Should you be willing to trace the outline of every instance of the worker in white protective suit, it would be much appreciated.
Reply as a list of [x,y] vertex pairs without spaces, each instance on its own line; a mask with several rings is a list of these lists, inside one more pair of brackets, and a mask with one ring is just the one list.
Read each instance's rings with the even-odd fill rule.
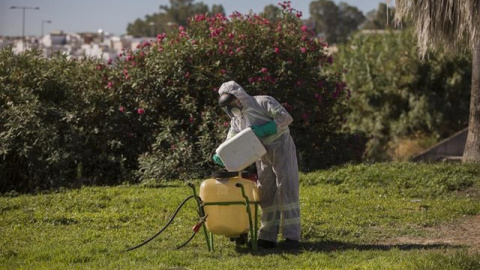
[[[277,237],[281,227],[284,240],[281,245],[286,248],[298,248],[300,236],[299,176],[295,145],[290,135],[288,126],[293,119],[284,107],[271,96],[249,96],[240,85],[233,81],[230,81],[222,84],[219,90],[219,104],[231,118],[230,128],[227,136],[227,140],[249,126],[260,139],[268,152],[260,159],[256,163],[261,212],[261,225],[258,238],[258,247],[273,248],[277,246]],[[217,164],[224,165],[219,157],[214,154],[213,159]]]

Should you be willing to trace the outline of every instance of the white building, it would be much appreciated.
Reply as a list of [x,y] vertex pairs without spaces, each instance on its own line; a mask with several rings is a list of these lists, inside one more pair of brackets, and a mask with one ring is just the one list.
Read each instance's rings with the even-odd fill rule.
[[146,42],[151,42],[153,38],[149,37],[138,38],[130,36],[116,36],[100,31],[97,33],[68,33],[61,31],[54,31],[39,38],[35,37],[25,38],[25,42],[22,38],[12,38],[0,37],[0,48],[11,45],[15,53],[20,53],[30,49],[37,48],[43,51],[44,57],[49,57],[54,53],[60,52],[74,58],[78,58],[89,57],[101,59],[107,61],[110,59],[115,59],[125,50],[130,50],[135,51],[140,46]]

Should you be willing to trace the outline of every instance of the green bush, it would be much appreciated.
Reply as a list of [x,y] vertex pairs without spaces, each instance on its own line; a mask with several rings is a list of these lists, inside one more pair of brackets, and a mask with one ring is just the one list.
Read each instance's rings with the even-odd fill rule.
[[229,19],[220,14],[215,16],[199,15],[192,18],[187,28],[179,27],[170,34],[159,35],[156,41],[147,42],[135,51],[126,51],[114,66],[109,84],[125,103],[136,99],[136,106],[145,109],[145,126],[150,127],[155,140],[150,150],[140,157],[140,175],[142,179],[204,177],[214,169],[211,157],[215,148],[224,140],[229,120],[217,105],[218,95],[216,91],[223,82],[234,79],[251,95],[267,94],[275,97],[289,110],[295,120],[290,129],[297,144],[301,168],[306,171],[352,160],[354,151],[346,150],[346,141],[355,143],[353,137],[340,132],[346,109],[345,102],[349,96],[349,91],[340,80],[340,75],[331,70],[331,58],[325,54],[326,45],[316,38],[301,22],[294,11],[286,9],[279,20],[274,23],[254,14],[247,15],[233,14]]
[[102,185],[141,180],[206,177],[215,168],[211,158],[214,150],[225,138],[229,120],[217,105],[217,89],[224,81],[235,80],[251,95],[267,94],[275,97],[289,110],[294,119],[291,132],[297,145],[300,167],[304,171],[327,167],[350,161],[356,157],[358,141],[357,137],[341,131],[350,94],[340,75],[331,68],[332,59],[325,54],[325,45],[303,26],[295,10],[286,5],[279,21],[271,22],[254,14],[244,15],[235,13],[229,19],[220,14],[214,16],[198,15],[191,19],[188,28],[176,27],[171,33],[158,35],[157,39],[142,44],[135,50],[126,50],[116,59],[105,63],[92,59],[70,60],[60,54],[46,60],[36,50],[15,55],[10,48],[1,49],[0,56],[0,171],[2,176],[0,190],[29,190],[86,184]]
[[49,59],[44,59],[38,51],[30,51],[20,54],[14,54],[10,48],[5,48],[0,51],[0,176],[0,191],[47,189],[62,186],[72,186],[86,183],[97,184],[111,184],[132,179],[133,173],[138,167],[137,159],[140,152],[146,150],[124,130],[132,126],[137,129],[135,125],[140,120],[125,119],[124,114],[118,113],[117,103],[110,90],[101,87],[103,79],[98,71],[104,66],[97,61],[88,59],[80,61],[68,60],[66,56],[56,55]]
[[390,145],[404,137],[425,135],[436,140],[450,135],[467,126],[469,111],[469,104],[471,73],[470,57],[466,54],[452,55],[440,53],[429,53],[424,61],[419,59],[415,40],[411,29],[380,34],[368,34],[360,33],[354,36],[349,43],[339,48],[337,63],[339,68],[344,68],[346,72],[344,76],[346,82],[352,90],[351,109],[348,119],[347,125],[352,131],[367,134],[369,138],[365,157],[370,160],[387,160],[393,158],[388,154]]
[[70,114],[68,108],[74,103],[71,95],[72,85],[70,78],[70,73],[75,71],[74,63],[58,58],[54,58],[49,61],[39,56],[38,52],[31,51],[17,56],[9,49],[3,49],[0,53],[0,173],[1,177],[0,190],[4,190],[19,187],[23,189],[45,188],[61,184],[68,179],[75,178],[76,172],[73,154],[70,141],[75,140],[75,134],[68,122]]

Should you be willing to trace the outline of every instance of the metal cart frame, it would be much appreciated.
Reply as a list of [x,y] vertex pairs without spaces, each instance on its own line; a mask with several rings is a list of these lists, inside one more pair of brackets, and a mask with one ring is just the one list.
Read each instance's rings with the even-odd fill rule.
[[[257,251],[258,233],[258,209],[259,201],[251,201],[245,193],[244,187],[241,183],[237,183],[236,187],[240,188],[244,201],[236,201],[214,202],[203,202],[199,196],[198,196],[194,185],[190,185],[193,191],[194,196],[197,198],[197,203],[198,205],[200,218],[202,219],[202,227],[205,236],[207,247],[209,251],[214,251],[214,240],[213,236],[214,234],[208,231],[205,224],[207,217],[204,210],[206,206],[214,205],[218,206],[241,205],[245,205],[247,214],[249,219],[249,227],[251,246],[252,250]],[[252,212],[250,207],[253,203],[254,209],[253,218],[251,212]]]

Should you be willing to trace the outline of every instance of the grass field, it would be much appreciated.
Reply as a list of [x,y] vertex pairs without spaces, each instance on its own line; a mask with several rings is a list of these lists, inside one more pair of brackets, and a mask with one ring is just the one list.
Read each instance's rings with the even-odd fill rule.
[[[174,249],[189,238],[197,221],[196,205],[193,200],[184,206],[168,229],[148,244],[131,252],[125,252],[126,248],[139,244],[163,227],[182,201],[192,194],[192,190],[182,181],[167,182],[163,184],[108,187],[88,187],[37,194],[3,194],[0,198],[0,269],[290,269],[480,269],[480,252],[478,248],[460,244],[436,243],[409,243],[395,242],[400,237],[416,239],[433,237],[436,227],[477,216],[480,212],[480,167],[475,165],[447,164],[430,165],[406,163],[352,165],[301,175],[302,249],[298,252],[289,252],[281,249],[251,251],[245,247],[237,247],[225,237],[215,236],[215,251],[208,252],[203,234],[199,233],[188,245],[180,249]],[[198,188],[201,180],[191,182]]]

